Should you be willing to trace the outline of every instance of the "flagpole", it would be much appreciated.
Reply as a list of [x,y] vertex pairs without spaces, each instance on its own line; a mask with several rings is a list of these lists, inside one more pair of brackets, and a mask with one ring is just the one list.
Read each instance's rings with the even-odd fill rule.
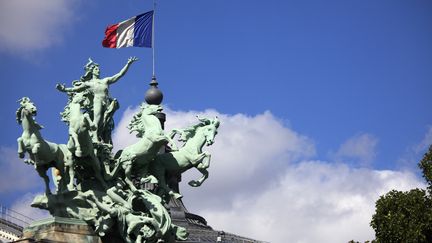
[[154,29],[155,25],[156,7],[156,2],[157,1],[153,0],[153,9],[154,7],[153,13],[152,30],[152,69],[152,77],[155,78],[155,31]]

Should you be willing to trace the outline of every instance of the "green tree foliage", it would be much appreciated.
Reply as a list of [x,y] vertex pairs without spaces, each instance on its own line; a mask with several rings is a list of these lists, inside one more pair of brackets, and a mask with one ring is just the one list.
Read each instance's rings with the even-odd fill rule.
[[424,156],[422,160],[420,161],[419,166],[421,169],[423,173],[423,177],[424,177],[428,184],[428,189],[429,197],[432,193],[432,145],[431,147],[430,145],[429,150]]
[[414,189],[407,192],[402,192],[393,190],[380,198],[376,203],[376,212],[373,216],[371,224],[375,231],[377,242],[432,242],[432,219],[431,200],[426,195],[425,191],[420,189]]
[[381,243],[397,243],[401,242],[406,243],[423,243],[432,242],[432,201],[431,197],[432,181],[432,145],[419,164],[423,172],[423,176],[428,183],[428,190],[418,189],[414,189],[407,192],[392,190],[385,195],[380,197],[376,204],[376,211],[372,218],[371,225],[375,232],[376,238],[376,242]]

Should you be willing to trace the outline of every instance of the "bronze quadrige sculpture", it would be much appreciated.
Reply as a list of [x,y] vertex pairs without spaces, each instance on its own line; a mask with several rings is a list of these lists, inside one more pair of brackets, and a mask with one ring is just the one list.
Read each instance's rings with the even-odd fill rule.
[[[24,158],[27,152],[26,163],[33,165],[45,182],[45,194],[36,196],[31,206],[49,211],[52,216],[83,220],[92,227],[100,237],[115,233],[121,236],[124,242],[174,242],[178,240],[186,240],[188,234],[185,228],[173,224],[167,206],[170,197],[178,198],[182,196],[167,185],[166,173],[182,173],[191,168],[197,168],[202,174],[202,178],[188,182],[193,187],[200,186],[207,178],[211,155],[201,149],[205,146],[213,144],[220,123],[218,119],[198,118],[200,122],[185,129],[175,129],[167,134],[163,129],[160,120],[155,116],[163,110],[160,104],[145,103],[140,106],[140,110],[133,118],[128,128],[140,138],[138,142],[127,147],[113,155],[111,133],[114,127],[113,116],[119,105],[117,100],[109,96],[109,86],[125,75],[130,65],[138,59],[132,56],[119,73],[111,77],[100,78],[100,66],[90,59],[85,68],[85,73],[79,80],[73,81],[72,86],[67,88],[64,84],[59,84],[55,87],[68,95],[68,102],[60,117],[69,127],[69,138],[67,144],[56,144],[45,140],[40,133],[41,126],[34,119],[37,109],[28,97],[20,98],[20,106],[17,112],[17,122],[23,126],[22,136],[18,140],[18,153],[20,158]],[[57,192],[51,193],[47,172],[48,168],[53,168],[53,177]],[[173,139],[177,133],[183,144],[179,149]],[[153,189],[145,189],[145,183],[152,183]]]

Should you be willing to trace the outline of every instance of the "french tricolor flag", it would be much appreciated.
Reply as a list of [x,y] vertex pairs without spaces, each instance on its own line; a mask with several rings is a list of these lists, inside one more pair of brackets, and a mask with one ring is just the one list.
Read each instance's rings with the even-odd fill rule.
[[152,46],[153,17],[154,11],[150,11],[131,18],[120,23],[108,26],[105,32],[105,37],[102,43],[103,46],[109,48],[136,47],[147,47],[151,48]]

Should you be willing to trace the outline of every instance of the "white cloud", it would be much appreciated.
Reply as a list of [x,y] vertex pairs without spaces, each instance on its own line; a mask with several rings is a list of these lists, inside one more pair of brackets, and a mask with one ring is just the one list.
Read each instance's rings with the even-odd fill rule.
[[[338,162],[316,160],[315,146],[313,140],[294,131],[286,126],[268,111],[251,117],[243,114],[228,115],[212,110],[200,111],[174,111],[166,108],[167,119],[166,130],[181,128],[197,122],[195,115],[211,117],[218,116],[222,123],[214,145],[204,148],[212,153],[212,159],[209,179],[199,188],[189,187],[185,182],[197,178],[200,174],[193,170],[184,174],[181,189],[185,204],[190,211],[205,217],[213,228],[273,243],[346,242],[352,239],[362,241],[374,239],[374,232],[369,225],[378,197],[393,189],[404,190],[426,186],[411,172],[386,171],[355,167]],[[1,147],[0,152],[0,193],[43,190],[43,182],[31,166],[25,164],[17,157],[15,149]],[[339,156],[353,157],[362,160],[370,160],[375,153],[377,138],[367,134],[361,134],[349,139],[336,151]],[[126,126],[136,110],[131,108],[126,110],[113,135],[115,148],[122,148],[137,141],[134,135],[128,133]],[[48,216],[47,212],[29,206],[35,194],[26,194],[12,204],[11,209],[34,218],[43,218]],[[426,134],[424,141],[428,138]]]
[[79,1],[77,0],[0,0],[0,50],[11,52],[20,52],[24,53],[28,51],[44,49],[62,41],[64,35],[66,30],[75,19],[77,15],[74,11]]
[[134,143],[138,141],[138,138],[134,135],[129,133],[129,131],[127,127],[133,116],[138,110],[138,108],[132,108],[128,107],[125,112],[124,112],[120,121],[116,126],[116,127],[112,135],[114,150],[116,151]]
[[44,183],[42,178],[38,176],[38,174],[33,166],[24,163],[23,160],[18,158],[17,150],[11,148],[5,147],[0,147],[0,193],[6,193],[24,191],[28,191],[37,188],[43,188]]
[[424,137],[420,143],[415,146],[414,145],[413,151],[418,154],[423,153],[432,145],[432,126],[429,126],[427,131]]
[[[269,112],[253,116],[240,114],[232,115],[221,114],[213,110],[201,112],[193,111],[174,111],[167,109],[167,130],[176,127],[184,127],[197,121],[194,115],[218,116],[222,122],[214,145],[204,148],[212,153],[212,160],[209,179],[199,188],[188,187],[187,182],[199,176],[195,171],[185,172],[180,190],[184,196],[184,202],[190,211],[205,217],[213,228],[275,243],[294,242],[347,242],[352,239],[362,241],[374,239],[374,232],[369,225],[377,198],[392,189],[405,190],[425,185],[411,172],[382,171],[365,168],[353,168],[340,162],[334,163],[327,161],[311,160],[315,155],[315,146],[312,140],[288,128]],[[364,161],[372,161],[375,155],[376,138],[368,134],[361,134],[350,139],[339,148],[338,155]],[[114,143],[120,148],[135,142],[125,128],[135,109],[127,109],[114,135]]]
[[305,242],[347,242],[353,239],[361,241],[374,239],[374,232],[369,225],[374,210],[375,202],[379,196],[392,189],[407,190],[416,187],[424,187],[413,174],[391,171],[378,171],[366,169],[352,169],[342,164],[331,164],[320,161],[305,161],[298,164],[288,166],[283,176],[273,181],[273,185],[259,191],[230,200],[225,209],[217,209],[203,205],[199,206],[198,212],[215,228],[224,230],[275,243],[291,242],[296,243]]
[[[0,147],[0,196],[5,196],[17,198],[11,205],[10,208],[16,212],[25,216],[14,215],[14,218],[10,218],[11,221],[16,223],[22,226],[22,221],[31,222],[23,216],[29,217],[32,219],[38,219],[45,218],[49,216],[48,212],[40,209],[32,208],[30,205],[34,197],[38,194],[43,194],[41,193],[31,193],[35,191],[44,191],[44,183],[42,178],[38,174],[33,166],[24,163],[22,159],[19,159],[16,149],[14,149],[7,147]],[[0,199],[0,203],[3,203]]]
[[422,140],[418,143],[408,147],[404,152],[402,156],[399,158],[397,162],[399,166],[403,169],[413,171],[417,171],[418,169],[418,162],[423,158],[424,154],[432,144],[432,126],[428,126],[427,130]]
[[[248,193],[254,191],[258,187],[263,187],[271,181],[270,179],[280,174],[286,165],[301,158],[309,158],[315,154],[315,149],[313,143],[310,139],[284,127],[270,112],[251,117],[242,114],[232,115],[221,114],[213,110],[209,110],[202,112],[194,111],[184,112],[165,109],[167,120],[165,125],[167,132],[173,128],[182,128],[198,122],[196,116],[217,117],[222,121],[214,145],[203,148],[212,154],[210,177],[204,184],[206,189],[212,191],[212,196],[202,190],[195,190],[190,196],[197,199],[202,203],[210,204],[214,207],[221,207],[224,203],[219,195],[223,193],[232,197],[236,196],[238,192]],[[127,126],[136,109],[127,109],[118,126],[113,136],[114,144],[117,150],[135,142],[136,138],[128,133]],[[187,182],[200,176],[196,170],[192,170],[184,176],[183,181]]]
[[376,156],[376,147],[379,140],[373,135],[365,133],[359,134],[354,136],[350,138],[341,145],[336,153],[333,155],[334,159],[344,161],[344,160],[353,162],[361,166],[368,166],[372,163]]
[[[203,203],[214,208],[225,207],[227,197],[232,199],[241,193],[245,194],[254,193],[257,189],[266,187],[275,178],[281,174],[287,165],[299,159],[308,158],[315,155],[315,148],[312,140],[287,128],[268,111],[252,117],[243,114],[229,115],[221,114],[211,110],[203,112],[175,112],[167,110],[167,128],[184,127],[197,121],[195,115],[211,117],[218,116],[221,121],[221,125],[214,145],[206,148],[212,155],[212,159],[209,179],[203,184],[202,189],[192,189],[185,192],[185,196],[198,203]],[[183,181],[187,182],[201,175],[195,170],[185,174]],[[224,197],[220,197],[223,193]]]
[[[34,220],[37,220],[47,218],[50,216],[49,212],[46,210],[42,210],[38,208],[35,208],[30,206],[32,202],[36,195],[39,195],[44,193],[42,192],[40,193],[27,193],[18,199],[12,204],[11,209],[16,212],[25,216],[29,217]],[[25,217],[18,217],[24,219],[24,221],[29,222]]]

